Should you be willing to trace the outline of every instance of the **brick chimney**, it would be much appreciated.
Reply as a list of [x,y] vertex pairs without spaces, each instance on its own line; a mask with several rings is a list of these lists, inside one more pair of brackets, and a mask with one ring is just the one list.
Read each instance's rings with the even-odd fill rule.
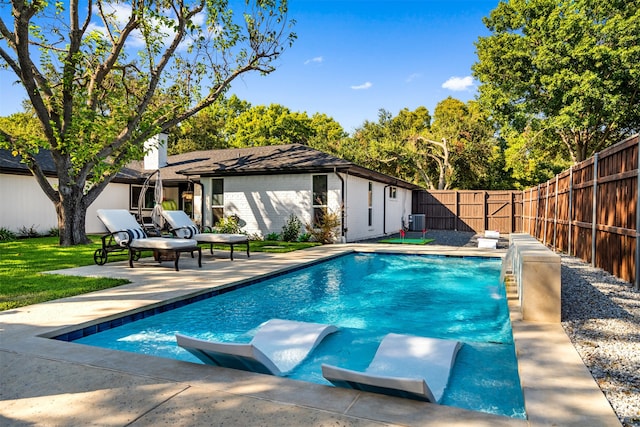
[[156,170],[167,165],[167,157],[168,135],[163,133],[161,133],[144,142],[144,147],[146,153],[144,159],[144,170]]

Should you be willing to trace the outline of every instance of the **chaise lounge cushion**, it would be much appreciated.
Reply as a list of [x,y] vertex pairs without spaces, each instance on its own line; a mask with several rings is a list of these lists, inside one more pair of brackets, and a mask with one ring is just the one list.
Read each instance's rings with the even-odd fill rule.
[[239,244],[246,244],[246,249],[247,257],[250,257],[250,248],[248,236],[241,234],[219,233],[200,233],[198,228],[184,211],[178,210],[171,210],[167,211],[163,211],[162,215],[169,225],[173,234],[178,237],[193,239],[199,243],[210,244],[211,253],[213,254],[213,244],[224,244],[230,246],[230,259],[234,260],[234,245]]
[[248,241],[248,237],[243,234],[219,233],[200,233],[198,228],[191,220],[185,212],[180,210],[169,210],[163,211],[162,215],[169,224],[172,230],[175,230],[176,237],[190,238],[202,243],[243,243]]
[[337,331],[336,327],[332,325],[277,319],[271,319],[260,326],[251,342],[247,344],[231,343],[223,343],[203,340],[176,333],[177,344],[190,352],[206,364],[261,373],[283,376],[287,374],[306,358],[311,351],[329,334]]
[[[127,248],[129,252],[129,265],[133,268],[133,261],[136,256],[136,252],[144,250],[153,250],[157,260],[162,260],[162,254],[167,253],[175,254],[174,259],[175,270],[179,271],[178,265],[181,252],[191,252],[192,258],[194,252],[198,252],[198,264],[201,268],[201,251],[196,240],[188,239],[176,239],[157,237],[148,237],[131,213],[123,209],[98,209],[97,214],[115,241],[117,247]],[[105,237],[103,237],[103,253],[106,253],[105,242]]]
[[99,218],[111,233],[116,233],[114,236],[118,244],[122,246],[128,246],[135,249],[151,249],[169,250],[193,247],[197,246],[197,241],[190,239],[173,239],[158,237],[148,237],[131,213],[123,209],[98,209],[97,214]]
[[371,363],[364,372],[355,371],[324,364],[322,366],[323,376],[329,381],[337,386],[437,403],[443,396],[458,351],[461,345],[458,341],[445,340],[397,334],[388,334],[382,341]]

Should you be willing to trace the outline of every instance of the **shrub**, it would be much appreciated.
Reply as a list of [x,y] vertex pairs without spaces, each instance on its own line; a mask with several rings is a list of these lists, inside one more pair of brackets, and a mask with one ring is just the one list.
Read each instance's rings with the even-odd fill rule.
[[55,227],[53,227],[49,229],[47,233],[47,236],[52,237],[59,237],[60,233],[59,232],[59,228]]
[[11,241],[16,239],[16,234],[10,230],[6,228],[2,227],[0,227],[0,240],[5,241]]
[[338,230],[341,224],[341,217],[339,211],[330,211],[326,208],[324,208],[320,219],[314,224],[307,223],[305,227],[307,231],[315,241],[325,244],[333,243],[337,240]]
[[219,233],[240,234],[242,233],[241,227],[239,225],[239,218],[237,215],[233,215],[222,219],[215,225],[215,227]]
[[293,214],[291,214],[283,227],[282,234],[282,240],[288,242],[292,242],[297,241],[298,237],[300,233],[300,229],[302,225],[300,220]]
[[18,235],[21,237],[29,238],[40,237],[40,234],[35,227],[35,225],[30,226],[32,227],[24,227],[26,226],[21,227],[18,231]]
[[280,240],[280,234],[278,233],[273,232],[266,235],[265,240],[270,241],[276,241]]
[[311,238],[312,237],[311,234],[307,233],[303,233],[298,237],[298,241],[301,242],[309,242],[309,241]]

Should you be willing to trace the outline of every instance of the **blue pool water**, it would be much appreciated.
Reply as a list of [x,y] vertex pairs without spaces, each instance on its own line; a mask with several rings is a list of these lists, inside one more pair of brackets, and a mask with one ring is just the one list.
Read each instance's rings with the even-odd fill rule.
[[320,364],[325,363],[358,370],[366,369],[381,339],[390,332],[463,341],[463,345],[458,355],[442,404],[518,418],[525,418],[524,402],[518,372],[504,287],[499,284],[501,261],[493,259],[379,254],[350,254],[269,279],[204,300],[76,340],[79,343],[201,363],[198,359],[175,345],[175,332],[204,339],[232,342],[249,342],[258,325],[272,318],[276,318],[332,324],[339,327],[339,331],[327,337],[289,377],[305,381],[330,385],[321,375]]

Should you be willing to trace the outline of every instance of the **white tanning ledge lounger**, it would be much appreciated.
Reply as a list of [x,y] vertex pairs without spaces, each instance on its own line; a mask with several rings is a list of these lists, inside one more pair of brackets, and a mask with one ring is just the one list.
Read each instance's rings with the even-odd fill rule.
[[451,370],[461,343],[457,341],[445,340],[397,334],[392,333],[385,336],[368,368],[363,372],[350,370],[323,364],[322,369],[323,376],[336,386],[436,403],[440,401],[448,382]]
[[260,373],[282,376],[289,372],[305,359],[310,352],[329,334],[337,331],[336,326],[279,319],[271,319],[260,326],[250,343],[222,343],[203,340],[190,337],[180,334],[176,334],[177,343],[206,364]]

